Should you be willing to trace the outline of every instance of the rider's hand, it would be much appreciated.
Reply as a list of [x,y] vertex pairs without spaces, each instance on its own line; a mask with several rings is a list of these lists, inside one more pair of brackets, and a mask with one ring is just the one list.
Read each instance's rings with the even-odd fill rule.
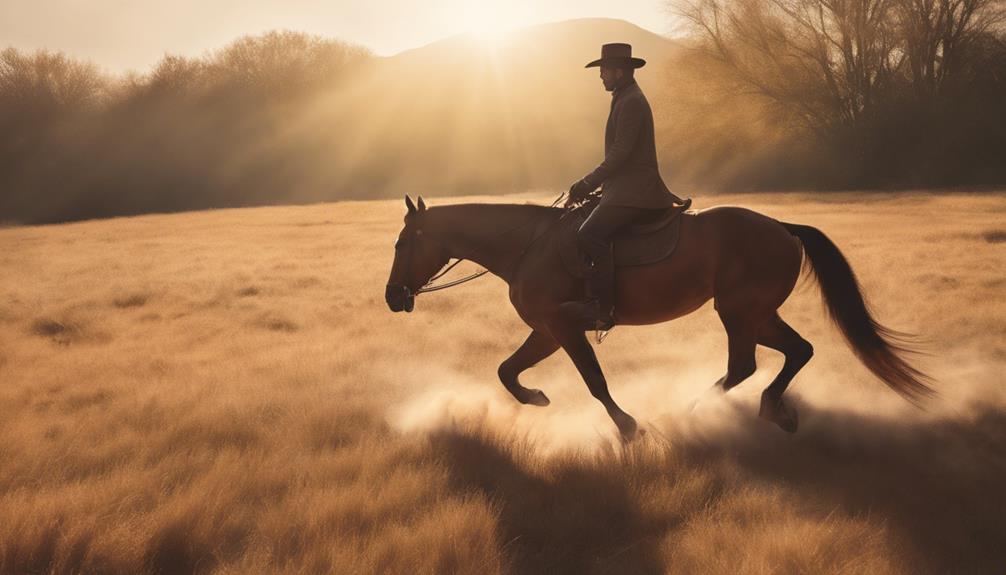
[[576,182],[570,187],[565,205],[566,208],[573,204],[578,203],[586,198],[590,191],[588,185],[581,179]]
[[575,183],[567,193],[563,207],[564,209],[568,209],[579,201],[578,199],[574,197],[573,192],[575,187]]

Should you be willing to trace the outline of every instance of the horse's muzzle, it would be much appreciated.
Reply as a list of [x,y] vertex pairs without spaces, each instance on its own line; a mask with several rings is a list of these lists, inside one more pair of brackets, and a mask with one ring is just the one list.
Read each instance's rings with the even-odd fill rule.
[[408,312],[412,312],[414,308],[414,295],[407,286],[389,283],[386,287],[385,298],[388,305],[392,312],[398,312],[403,311]]

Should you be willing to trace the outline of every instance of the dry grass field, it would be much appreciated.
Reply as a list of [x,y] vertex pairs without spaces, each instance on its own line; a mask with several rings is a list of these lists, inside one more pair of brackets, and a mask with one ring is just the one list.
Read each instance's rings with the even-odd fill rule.
[[[627,448],[618,444],[613,426],[562,353],[524,375],[524,384],[546,390],[553,402],[547,409],[518,405],[498,384],[495,368],[527,336],[500,280],[491,276],[450,290],[419,296],[413,315],[388,312],[382,296],[405,206],[399,201],[227,210],[0,229],[0,573],[798,573],[889,574],[1006,572],[1006,214],[1006,194],[912,193],[779,194],[698,198],[695,207],[739,203],[783,220],[819,226],[844,250],[881,322],[925,337],[927,354],[913,359],[936,379],[941,396],[923,411],[907,405],[861,367],[825,315],[816,286],[803,280],[781,312],[816,347],[817,354],[790,389],[801,414],[801,431],[791,436],[756,417],[759,394],[782,364],[779,354],[759,348],[757,375],[722,398],[704,393],[726,368],[726,337],[710,305],[676,322],[642,328],[619,328],[597,349],[614,397],[651,432]],[[550,201],[552,197],[527,195],[474,201]]]

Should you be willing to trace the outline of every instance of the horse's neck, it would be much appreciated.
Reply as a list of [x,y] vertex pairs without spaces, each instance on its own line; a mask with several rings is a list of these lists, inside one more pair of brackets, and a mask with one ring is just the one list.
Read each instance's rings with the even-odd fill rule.
[[510,275],[542,219],[548,215],[546,209],[536,206],[508,204],[463,204],[430,208],[426,213],[428,233],[446,246],[451,257],[467,259],[478,264],[506,281],[510,281]]

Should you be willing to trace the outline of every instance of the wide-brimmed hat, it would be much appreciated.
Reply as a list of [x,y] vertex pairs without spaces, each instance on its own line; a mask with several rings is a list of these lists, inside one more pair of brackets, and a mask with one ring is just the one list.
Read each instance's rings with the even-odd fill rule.
[[602,45],[601,52],[601,58],[586,64],[585,68],[600,66],[616,68],[639,68],[644,66],[646,62],[640,58],[632,57],[632,49],[630,44],[622,43],[610,43]]

